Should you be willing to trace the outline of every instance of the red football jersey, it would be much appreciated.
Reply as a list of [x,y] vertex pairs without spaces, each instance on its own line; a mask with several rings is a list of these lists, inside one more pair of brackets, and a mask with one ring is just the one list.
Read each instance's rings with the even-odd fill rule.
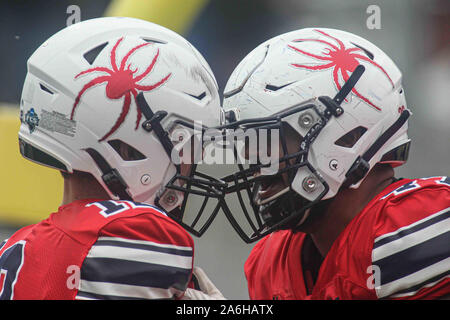
[[193,263],[194,245],[192,237],[180,226],[161,211],[153,206],[127,201],[97,200],[81,200],[61,207],[47,219],[37,224],[22,228],[0,245],[0,299],[169,299],[181,297],[191,280]]
[[244,267],[251,299],[434,299],[450,294],[450,177],[436,177],[423,179],[402,179],[392,184],[372,200],[346,227],[335,241],[321,265],[315,282],[310,293],[307,292],[302,251],[308,236],[303,233],[293,233],[287,230],[279,231],[268,235],[255,245]]

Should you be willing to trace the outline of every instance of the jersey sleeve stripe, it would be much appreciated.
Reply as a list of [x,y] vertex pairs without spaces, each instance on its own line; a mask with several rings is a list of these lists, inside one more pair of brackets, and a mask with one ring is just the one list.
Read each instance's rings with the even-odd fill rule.
[[374,247],[372,254],[374,260],[380,260],[386,257],[407,249],[419,244],[425,242],[450,230],[450,218],[436,222],[421,229],[418,229],[413,232],[409,232],[400,236],[397,238],[391,238],[391,241],[379,246]]
[[0,251],[6,243],[7,243],[8,239],[5,239],[4,241],[0,243]]
[[182,292],[174,288],[169,288],[167,289],[148,287],[120,284],[115,283],[95,282],[85,280],[80,282],[80,288],[76,297],[78,300],[85,299],[117,300],[140,299],[173,299],[177,296],[180,296]]
[[380,285],[375,288],[378,298],[412,296],[423,288],[433,286],[449,276],[450,254],[450,209],[446,208],[421,220],[375,239],[372,255],[372,264],[380,269]]
[[[141,248],[106,245],[94,245],[91,249],[86,258],[111,258],[123,260],[155,264],[163,265],[168,267],[172,267],[188,269],[192,269],[192,251],[190,256],[185,255],[186,252],[182,252],[183,255],[176,254],[179,252],[172,249],[167,249],[170,253],[163,252],[159,251],[162,248],[154,248],[150,249],[147,245],[145,248],[139,247]],[[153,251],[152,249],[156,249],[157,251]]]
[[450,231],[448,231],[424,242],[388,256],[379,260],[374,257],[373,265],[379,266],[381,273],[381,284],[387,283],[401,278],[407,275],[417,272],[426,267],[444,260],[450,257],[450,248],[448,244],[450,243]]
[[170,267],[165,265],[145,263],[107,258],[86,258],[81,269],[81,280],[104,282],[130,285],[151,287],[164,288],[164,289],[172,287],[182,290],[186,288],[192,271],[189,269]]
[[118,238],[100,237],[93,247],[100,247],[107,246],[120,248],[124,248],[137,249],[156,252],[171,254],[182,256],[192,256],[192,248],[179,246],[158,244],[158,243],[147,241],[122,239]]
[[395,294],[389,297],[396,298],[410,296],[411,296],[415,295],[418,291],[424,288],[431,287],[445,279],[450,278],[450,270],[447,270],[447,271],[429,279],[417,285],[411,287],[404,290],[397,291]]
[[374,248],[382,246],[390,242],[395,241],[403,237],[420,230],[428,227],[434,224],[450,218],[450,207],[440,211],[427,217],[427,218],[421,220],[417,222],[399,229],[395,231],[381,236],[376,238],[374,242]]
[[164,248],[171,248],[175,249],[182,250],[192,251],[192,248],[189,246],[182,246],[170,244],[163,244],[150,241],[146,240],[139,240],[122,238],[118,237],[113,237],[103,236],[98,238],[98,241],[108,241],[106,240],[121,242],[125,243],[146,244],[154,246],[156,246]]
[[[396,295],[398,291],[403,292],[409,291],[409,288],[415,287],[424,282],[423,280],[433,278],[437,275],[443,274],[448,271],[448,267],[450,263],[450,257],[426,268],[420,270],[412,274],[407,275],[402,278],[396,280],[388,283],[382,284],[381,286],[375,287],[378,298],[382,298]],[[381,275],[383,272],[381,269]]]

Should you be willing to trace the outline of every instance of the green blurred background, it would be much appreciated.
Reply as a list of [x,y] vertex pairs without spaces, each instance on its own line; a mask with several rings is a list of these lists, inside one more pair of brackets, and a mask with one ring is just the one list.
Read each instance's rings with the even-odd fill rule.
[[[66,10],[71,4],[80,7],[82,20],[103,16],[130,16],[148,20],[170,28],[185,36],[205,57],[216,75],[220,90],[224,89],[227,79],[238,62],[251,50],[263,41],[282,33],[306,27],[327,27],[345,30],[366,38],[380,47],[392,58],[403,72],[403,81],[408,104],[413,113],[410,123],[410,135],[413,141],[409,163],[397,169],[397,177],[423,177],[450,174],[450,108],[447,95],[450,88],[450,51],[449,40],[450,0],[339,0],[107,0],[83,1],[69,0],[0,0],[0,139],[0,242],[21,226],[39,221],[57,209],[62,199],[62,182],[58,173],[25,161],[20,157],[17,144],[18,116],[18,105],[26,72],[26,60],[39,45],[52,34],[65,27],[70,14]],[[252,247],[243,243],[220,214],[210,230],[200,239],[196,239],[196,264],[202,266],[226,297],[232,299],[248,299],[243,269],[243,264]],[[368,29],[367,22],[372,13],[366,11],[369,5],[378,5],[381,14],[380,29]]]

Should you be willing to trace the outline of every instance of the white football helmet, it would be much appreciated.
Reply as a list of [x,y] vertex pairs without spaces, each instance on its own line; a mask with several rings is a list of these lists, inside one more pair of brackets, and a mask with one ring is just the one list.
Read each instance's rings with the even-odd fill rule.
[[[196,139],[193,128],[195,120],[206,127],[217,126],[220,122],[221,109],[217,84],[212,71],[200,53],[186,40],[176,33],[158,25],[138,19],[113,17],[88,20],[70,26],[58,32],[42,44],[28,60],[28,70],[23,89],[21,103],[21,125],[19,135],[21,154],[30,160],[70,173],[76,170],[92,174],[109,194],[112,199],[126,199],[160,206],[183,225],[182,212],[186,204],[186,195],[195,187],[197,195],[207,191],[209,196],[214,193],[215,180],[207,176],[196,176],[196,166],[192,165],[189,173],[183,175],[178,161],[173,161],[178,155],[174,146]],[[196,235],[203,233],[212,221],[213,217],[201,226],[201,231],[185,226]],[[195,144],[196,149],[201,148],[201,144]]]
[[[407,120],[409,115],[401,82],[401,73],[392,60],[380,49],[365,39],[347,32],[322,28],[307,28],[280,35],[261,44],[244,58],[231,75],[225,89],[223,106],[226,114],[228,128],[280,128],[280,138],[284,140],[282,127],[287,125],[299,135],[299,151],[295,154],[287,154],[285,149],[283,160],[287,166],[283,172],[289,173],[289,186],[267,202],[254,201],[257,185],[264,177],[255,174],[262,166],[253,165],[249,170],[241,166],[240,171],[224,179],[230,183],[229,192],[240,193],[239,197],[246,193],[250,205],[241,205],[247,219],[243,222],[235,210],[225,210],[231,223],[245,241],[251,242],[276,229],[291,228],[304,222],[313,206],[324,200],[333,198],[342,186],[357,188],[376,163],[389,163],[395,167],[406,162],[410,141],[407,135]],[[301,210],[296,209],[300,201],[303,205]],[[295,164],[287,163],[290,158]],[[247,212],[253,210],[253,216]]]

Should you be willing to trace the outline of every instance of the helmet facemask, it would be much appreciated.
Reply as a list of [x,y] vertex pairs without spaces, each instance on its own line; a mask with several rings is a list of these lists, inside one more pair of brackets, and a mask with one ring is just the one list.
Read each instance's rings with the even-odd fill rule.
[[[243,129],[246,133],[250,130],[255,130],[258,137],[258,159],[252,159],[245,150],[247,163],[237,163],[238,171],[221,179],[228,184],[226,192],[224,211],[232,225],[244,241],[248,243],[255,241],[274,230],[291,228],[300,222],[307,210],[321,199],[329,191],[326,183],[307,160],[311,135],[303,138],[289,126],[287,118],[302,118],[302,115],[315,113],[320,120],[321,114],[314,103],[308,103],[304,105],[296,106],[285,112],[278,114],[273,117],[254,119],[241,123],[229,124],[226,129]],[[310,182],[322,185],[322,191],[313,199],[306,199],[298,194],[292,187],[298,168],[307,168],[315,180]],[[279,155],[279,158],[270,153],[271,163],[262,163],[260,156],[265,152],[260,149],[265,132],[272,132],[270,140],[275,139],[279,140],[270,142],[270,148],[264,149]],[[326,118],[312,130],[317,135],[326,122]],[[244,149],[253,148],[246,144]],[[240,208],[234,208],[237,202]],[[315,190],[318,186],[312,186]],[[236,150],[236,155],[240,152]],[[242,221],[244,216],[246,221]]]
[[[328,184],[321,174],[308,159],[311,146],[332,117],[339,117],[344,112],[340,105],[362,75],[365,70],[363,66],[358,66],[349,79],[334,98],[323,96],[289,108],[284,111],[269,117],[249,119],[229,123],[225,128],[229,130],[243,129],[244,131],[255,130],[259,133],[270,130],[279,134],[279,145],[278,149],[280,157],[276,159],[277,172],[266,168],[274,167],[274,163],[262,164],[260,160],[255,164],[237,164],[239,170],[223,178],[228,185],[225,199],[227,204],[224,208],[225,213],[233,226],[244,241],[248,243],[258,240],[267,234],[280,229],[294,229],[305,222],[314,206],[323,200],[330,188]],[[291,126],[294,121],[305,129],[305,134],[302,138]],[[233,203],[238,203],[240,208],[236,209]],[[228,114],[228,119],[236,116]],[[259,196],[265,194],[264,199]]]
[[155,204],[165,210],[169,216],[194,235],[199,237],[203,235],[215,218],[223,203],[225,183],[202,171],[202,166],[197,164],[202,157],[203,145],[203,134],[206,128],[180,119],[174,121],[166,131],[161,124],[161,120],[168,114],[161,112],[153,113],[144,96],[141,92],[137,98],[138,104],[140,109],[147,120],[143,122],[142,128],[149,133],[154,132],[164,148],[166,153],[175,167],[176,172],[173,176],[160,190],[154,200]]
[[[264,166],[253,168],[253,174],[245,167],[238,167],[235,173],[226,177],[228,183],[227,206],[226,213],[240,236],[247,242],[252,242],[273,231],[286,228],[305,231],[319,220],[328,205],[343,188],[358,189],[376,163],[384,163],[396,167],[406,162],[410,140],[407,134],[407,120],[410,115],[401,82],[402,74],[393,61],[380,49],[365,39],[344,31],[324,28],[306,28],[282,34],[266,41],[250,52],[238,65],[232,73],[225,88],[223,106],[229,120],[228,127],[251,126],[258,128],[271,122],[281,127],[281,121],[290,126],[298,135],[299,149],[287,152],[283,148],[276,162],[281,169],[270,174],[279,174],[283,170],[289,173],[289,180],[279,192],[272,192],[262,201],[255,201],[252,195],[260,193],[261,189],[255,177],[263,176]],[[283,166],[281,161],[288,158],[292,159],[288,166]],[[280,136],[281,146],[285,138]],[[273,179],[271,183],[280,183]]]

